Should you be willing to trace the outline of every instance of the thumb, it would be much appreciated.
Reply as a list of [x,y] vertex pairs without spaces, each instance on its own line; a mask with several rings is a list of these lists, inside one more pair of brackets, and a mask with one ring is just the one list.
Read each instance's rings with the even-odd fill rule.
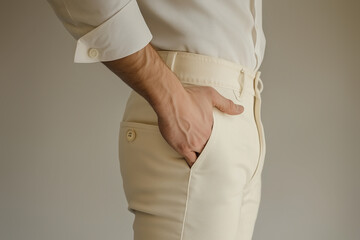
[[244,111],[244,107],[241,105],[235,104],[232,100],[228,99],[223,96],[217,91],[214,89],[216,91],[213,91],[212,98],[213,105],[221,111],[225,113],[233,115],[240,114]]

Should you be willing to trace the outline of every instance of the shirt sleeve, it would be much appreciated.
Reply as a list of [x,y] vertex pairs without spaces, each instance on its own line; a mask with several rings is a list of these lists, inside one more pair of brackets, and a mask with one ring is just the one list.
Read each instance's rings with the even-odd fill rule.
[[74,59],[75,63],[88,63],[113,60],[125,57],[140,50],[148,44],[153,37],[141,13],[136,0],[47,0],[67,30],[77,41]]

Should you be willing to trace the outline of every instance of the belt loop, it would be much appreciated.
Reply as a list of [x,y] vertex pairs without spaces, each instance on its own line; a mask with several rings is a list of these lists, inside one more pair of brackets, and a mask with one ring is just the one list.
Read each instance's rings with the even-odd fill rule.
[[177,51],[168,51],[168,54],[166,59],[166,63],[167,65],[171,70],[172,71],[174,70],[174,66],[177,53]]
[[245,86],[245,71],[242,67],[240,70],[238,81],[240,86],[239,94],[241,97],[244,88]]

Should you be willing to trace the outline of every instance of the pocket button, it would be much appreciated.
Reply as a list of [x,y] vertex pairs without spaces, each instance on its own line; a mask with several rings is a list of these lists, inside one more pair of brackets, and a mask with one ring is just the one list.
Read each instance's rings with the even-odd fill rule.
[[136,137],[136,133],[134,129],[128,129],[126,133],[126,135],[128,142],[130,142],[134,141]]

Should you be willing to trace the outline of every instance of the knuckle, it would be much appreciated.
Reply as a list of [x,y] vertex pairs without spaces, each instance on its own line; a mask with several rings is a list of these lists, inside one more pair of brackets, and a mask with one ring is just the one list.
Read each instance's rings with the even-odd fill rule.
[[226,110],[226,106],[222,104],[221,104],[217,106],[218,109],[223,112]]
[[233,101],[229,99],[227,99],[228,105],[230,110],[231,109],[235,109],[235,105]]
[[183,152],[181,153],[186,153],[188,149],[187,145],[184,143],[180,143],[178,146],[179,151]]
[[231,110],[235,109],[235,105],[234,102],[229,99],[226,99],[226,104],[229,110]]

